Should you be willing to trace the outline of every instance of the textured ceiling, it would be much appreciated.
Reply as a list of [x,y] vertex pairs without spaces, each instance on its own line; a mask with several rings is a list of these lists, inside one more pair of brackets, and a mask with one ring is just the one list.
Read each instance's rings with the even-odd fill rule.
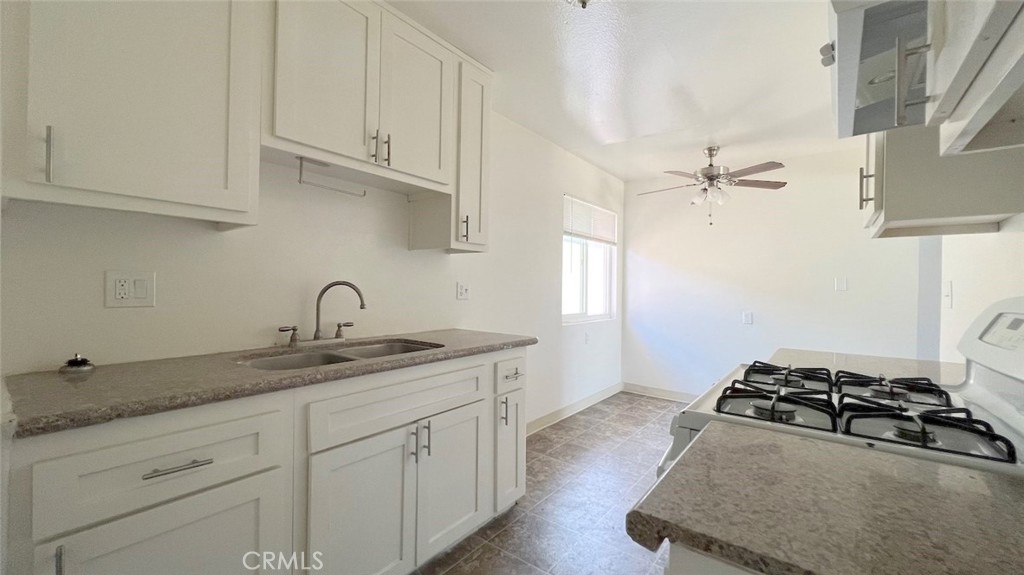
[[819,152],[831,147],[852,145],[836,142],[831,111],[829,71],[819,64],[818,48],[828,39],[826,0],[790,1],[633,1],[591,0],[585,10],[561,0],[432,1],[392,2],[397,8],[497,72],[493,109],[625,180],[654,177],[669,169],[691,171],[703,164],[702,147],[714,143],[722,146],[718,162],[736,169],[750,164]]

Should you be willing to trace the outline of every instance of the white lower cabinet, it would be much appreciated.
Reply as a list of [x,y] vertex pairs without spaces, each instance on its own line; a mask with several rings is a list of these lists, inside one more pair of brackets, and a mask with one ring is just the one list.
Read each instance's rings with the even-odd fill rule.
[[309,556],[322,552],[324,573],[358,575],[403,575],[468,534],[491,515],[489,504],[489,412],[484,401],[478,401],[395,429],[312,456],[310,465],[309,532]]
[[486,468],[488,458],[490,433],[486,432],[489,412],[486,402],[482,401],[437,415],[421,422],[418,434],[420,443],[417,484],[417,559],[420,563],[464,537],[490,514]]
[[501,511],[509,507],[526,494],[525,453],[526,449],[525,390],[520,389],[495,398],[496,409],[495,422],[495,511]]
[[416,424],[393,430],[312,456],[310,461],[309,556],[322,553],[323,573],[354,575],[400,575],[412,571],[414,566],[416,471],[414,451],[417,447],[415,435]]
[[275,571],[261,569],[262,552],[286,552],[291,546],[289,483],[285,470],[275,469],[76,533],[36,547],[33,573],[37,575],[135,575],[141,573],[152,575],[215,574],[219,575],[265,573]]

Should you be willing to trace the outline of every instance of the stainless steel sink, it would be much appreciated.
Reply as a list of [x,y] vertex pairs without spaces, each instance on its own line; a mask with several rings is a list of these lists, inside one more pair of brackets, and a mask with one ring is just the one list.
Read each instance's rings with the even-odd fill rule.
[[343,356],[335,353],[319,352],[306,352],[279,356],[254,359],[242,363],[255,369],[268,370],[283,370],[298,369],[354,361],[354,358]]
[[375,358],[408,353],[440,347],[438,344],[429,345],[417,343],[405,342],[387,342],[384,343],[350,347],[339,349],[338,353],[347,356],[360,359]]

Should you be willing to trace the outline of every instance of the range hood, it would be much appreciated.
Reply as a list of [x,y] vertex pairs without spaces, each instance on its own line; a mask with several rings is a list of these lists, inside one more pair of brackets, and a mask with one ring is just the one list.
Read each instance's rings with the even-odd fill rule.
[[837,121],[839,138],[888,130],[898,127],[923,124],[925,120],[926,80],[926,59],[928,28],[928,0],[896,0],[867,2],[862,0],[833,0],[830,15],[832,42],[822,49],[826,66],[834,57],[835,63],[832,69],[833,105]]

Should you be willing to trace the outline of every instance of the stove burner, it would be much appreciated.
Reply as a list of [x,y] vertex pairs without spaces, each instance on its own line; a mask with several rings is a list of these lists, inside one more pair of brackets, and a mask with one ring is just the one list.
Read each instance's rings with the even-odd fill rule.
[[773,405],[772,400],[759,399],[750,402],[756,416],[762,419],[787,423],[796,420],[796,407],[792,405],[777,402]]
[[868,386],[869,393],[867,394],[872,397],[891,400],[907,400],[910,396],[910,392],[907,390],[899,387],[895,387],[891,385],[886,384],[884,385]]
[[774,384],[792,387],[805,387],[804,384],[803,378],[797,375],[788,372],[783,373],[771,374],[771,378]]
[[933,432],[927,430],[923,425],[919,425],[914,422],[909,422],[901,421],[893,425],[895,435],[900,438],[918,443],[927,444],[935,444],[937,441]]

